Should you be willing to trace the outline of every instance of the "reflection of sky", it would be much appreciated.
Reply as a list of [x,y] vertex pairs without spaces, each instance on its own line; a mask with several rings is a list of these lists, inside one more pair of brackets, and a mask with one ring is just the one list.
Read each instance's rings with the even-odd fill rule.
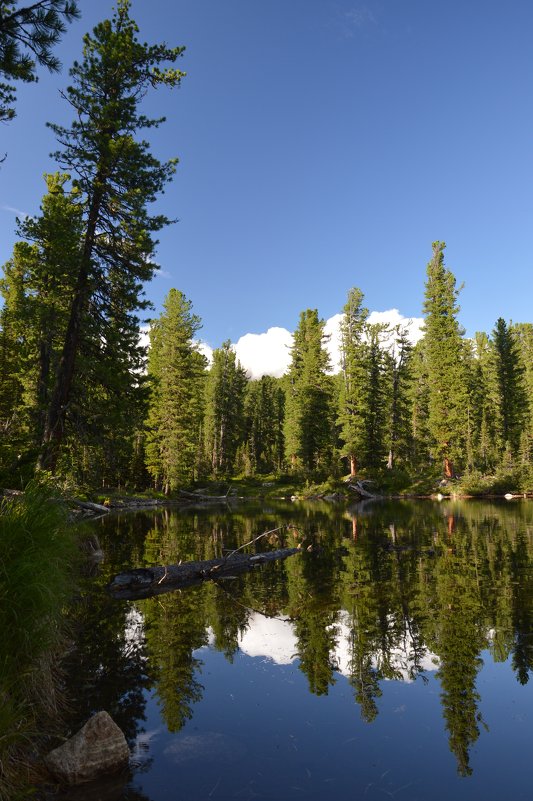
[[[265,657],[280,665],[289,664],[295,660],[298,648],[296,635],[291,620],[279,618],[269,618],[257,613],[250,615],[248,629],[240,636],[239,644],[241,651],[251,657]],[[338,672],[346,676],[350,676],[350,643],[351,631],[349,617],[346,612],[342,612],[337,626],[337,643],[332,655],[333,661],[338,667]],[[412,681],[409,668],[413,666],[413,643],[410,635],[407,631],[401,644],[391,649],[388,663],[404,681]],[[438,666],[438,658],[427,650],[418,663],[422,671],[435,671]],[[379,667],[383,659],[383,654],[376,653],[373,659],[374,666]]]
[[[379,714],[371,724],[363,720],[347,681],[337,681],[325,696],[318,697],[309,692],[306,678],[295,664],[279,664],[259,650],[255,659],[243,652],[231,663],[215,649],[204,648],[201,655],[202,667],[198,677],[204,686],[203,699],[194,705],[192,717],[179,732],[167,732],[156,692],[147,697],[145,732],[139,735],[134,753],[134,783],[150,801],[235,801],[239,799],[263,799],[267,801],[330,801],[381,801],[387,797],[405,801],[478,801],[496,801],[508,797],[529,799],[532,686],[521,687],[510,669],[510,663],[494,663],[488,651],[481,654],[484,664],[476,683],[481,696],[477,711],[480,736],[471,750],[472,777],[459,777],[455,757],[450,751],[440,685],[433,673],[427,682],[388,682],[382,696],[377,699]],[[267,620],[266,630],[280,637],[288,647],[291,637],[290,621]],[[248,642],[260,649],[259,628],[255,628],[257,638]],[[282,657],[290,656],[290,647]]]

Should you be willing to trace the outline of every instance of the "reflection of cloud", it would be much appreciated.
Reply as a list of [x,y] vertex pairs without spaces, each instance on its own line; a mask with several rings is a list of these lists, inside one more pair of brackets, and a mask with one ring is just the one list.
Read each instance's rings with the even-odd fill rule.
[[145,764],[149,759],[149,753],[152,742],[156,740],[160,734],[164,731],[163,727],[159,727],[155,729],[139,733],[136,738],[132,748],[131,759],[134,766],[139,766]]
[[[295,660],[298,647],[293,624],[288,620],[276,618],[268,618],[258,613],[250,615],[247,629],[240,637],[239,648],[250,657],[265,657],[280,665],[289,664]],[[379,670],[386,660],[400,681],[411,682],[415,671],[413,661],[413,640],[407,631],[405,637],[394,646],[387,655],[379,651],[372,654],[372,665]],[[352,637],[350,617],[346,611],[341,611],[338,624],[333,627],[336,631],[336,646],[331,656],[338,672],[350,678],[351,647]],[[418,666],[424,672],[436,671],[439,660],[432,653],[425,649]]]
[[264,656],[279,664],[289,664],[295,660],[296,640],[293,627],[290,621],[276,618],[268,618],[255,612],[248,621],[248,629],[240,636],[239,648],[250,657]]
[[[376,651],[372,656],[372,666],[379,670],[386,663],[394,672],[399,680],[409,683],[413,681],[413,673],[436,671],[439,665],[439,659],[425,648],[418,665],[419,670],[415,669],[413,658],[414,651],[412,638],[407,631],[402,641],[398,642],[386,655],[381,651]],[[335,659],[339,672],[345,676],[350,677],[350,645],[352,638],[349,614],[345,611],[341,613],[339,624],[337,628],[337,646],[335,650]]]

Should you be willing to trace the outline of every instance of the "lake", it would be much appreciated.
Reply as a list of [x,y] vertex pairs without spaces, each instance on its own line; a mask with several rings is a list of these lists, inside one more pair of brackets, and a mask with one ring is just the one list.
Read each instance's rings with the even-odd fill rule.
[[[81,801],[223,801],[227,799],[371,801],[389,798],[407,800],[531,798],[533,778],[533,518],[533,502],[441,501],[366,502],[349,507],[322,502],[292,503],[114,514],[93,523],[105,553],[104,563],[84,577],[70,620],[76,645],[68,660],[68,690],[74,703],[70,723],[74,732],[95,710],[106,709],[125,733],[133,753],[130,775],[63,796]],[[288,527],[250,548],[269,549],[302,543],[301,552],[248,573],[134,602],[114,601],[104,587],[120,569],[211,558],[282,525]]]

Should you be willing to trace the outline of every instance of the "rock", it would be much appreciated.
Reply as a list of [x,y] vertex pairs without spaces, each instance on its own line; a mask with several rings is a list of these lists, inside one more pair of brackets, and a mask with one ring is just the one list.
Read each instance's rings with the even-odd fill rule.
[[101,711],[92,716],[81,730],[61,746],[53,750],[45,759],[46,764],[51,773],[63,784],[75,785],[91,781],[104,774],[115,772],[126,766],[129,758],[129,750],[124,734],[107,712]]

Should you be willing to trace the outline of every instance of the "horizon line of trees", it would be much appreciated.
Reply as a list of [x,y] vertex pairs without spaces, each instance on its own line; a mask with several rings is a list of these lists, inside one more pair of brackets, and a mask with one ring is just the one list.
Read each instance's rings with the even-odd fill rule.
[[[171,289],[159,317],[151,321],[148,355],[138,341],[138,321],[127,319],[128,328],[85,329],[74,394],[67,414],[55,472],[85,486],[160,490],[168,494],[199,480],[286,473],[313,480],[385,469],[412,472],[439,471],[449,479],[465,472],[491,473],[503,468],[530,471],[533,425],[533,323],[509,324],[499,317],[491,334],[480,332],[468,340],[457,321],[459,291],[453,274],[444,264],[444,243],[435,241],[426,276],[424,336],[413,346],[406,326],[369,323],[362,290],[350,288],[341,323],[340,372],[332,375],[324,326],[315,308],[302,311],[294,337],[290,365],[284,377],[250,380],[229,341],[214,351],[210,368],[195,339],[201,323],[182,291]],[[39,219],[23,221],[19,229],[34,241],[18,241],[0,284],[4,305],[0,311],[0,452],[3,482],[30,475],[38,462],[47,396],[52,385],[52,365],[59,363],[62,332],[67,326],[68,288],[58,280],[55,294],[49,278],[38,285],[40,267],[54,257],[59,266],[70,248],[55,230],[72,232],[80,218],[79,206],[64,189],[65,175],[47,176],[48,190]],[[43,376],[43,357],[50,372]]]

